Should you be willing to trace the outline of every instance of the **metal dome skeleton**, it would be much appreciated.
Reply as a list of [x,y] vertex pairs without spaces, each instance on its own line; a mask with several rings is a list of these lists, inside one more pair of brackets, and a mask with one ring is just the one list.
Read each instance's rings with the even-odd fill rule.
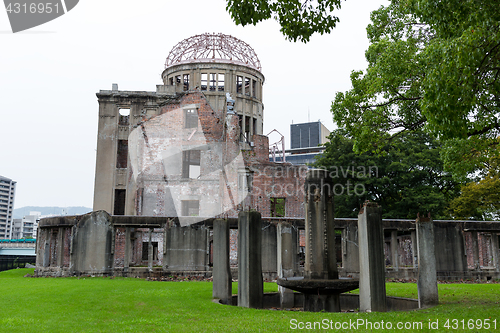
[[232,36],[223,34],[207,34],[196,35],[183,40],[173,47],[168,56],[165,63],[165,68],[184,63],[201,62],[225,62],[245,65],[261,71],[261,64],[254,50],[246,43]]

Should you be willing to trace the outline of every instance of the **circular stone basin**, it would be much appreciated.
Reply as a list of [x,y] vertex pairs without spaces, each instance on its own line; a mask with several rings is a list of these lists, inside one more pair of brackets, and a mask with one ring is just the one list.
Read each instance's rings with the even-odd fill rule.
[[359,288],[359,279],[350,279],[346,278],[342,279],[306,279],[302,277],[293,277],[289,278],[277,278],[277,285],[307,294],[334,295],[354,290]]

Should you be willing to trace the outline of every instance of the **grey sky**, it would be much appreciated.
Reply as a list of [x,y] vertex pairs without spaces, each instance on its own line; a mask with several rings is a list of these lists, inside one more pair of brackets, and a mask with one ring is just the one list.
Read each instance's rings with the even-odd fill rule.
[[[207,32],[229,34],[244,41],[254,48],[261,62],[266,81],[264,85],[264,135],[276,128],[288,141],[290,124],[321,120],[328,129],[333,129],[330,106],[336,92],[350,89],[350,71],[366,68],[364,52],[368,46],[365,29],[369,21],[370,12],[386,2],[377,0],[352,0],[342,3],[342,8],[338,13],[341,21],[330,35],[314,35],[308,44],[287,42],[281,34],[277,23],[270,21],[247,27],[235,26],[225,10],[225,0],[192,0],[178,1],[152,0],[140,1],[118,0],[81,0],[77,6],[65,15],[48,23],[20,33],[12,35],[6,11],[0,9],[0,141],[2,145],[0,156],[0,174],[18,182],[15,208],[31,205],[42,206],[92,206],[94,179],[98,105],[95,93],[102,89],[111,89],[111,83],[118,83],[120,90],[154,91],[156,84],[161,84],[160,75],[164,68],[165,59],[173,46],[185,38]],[[271,136],[270,141],[277,141],[277,136]]]

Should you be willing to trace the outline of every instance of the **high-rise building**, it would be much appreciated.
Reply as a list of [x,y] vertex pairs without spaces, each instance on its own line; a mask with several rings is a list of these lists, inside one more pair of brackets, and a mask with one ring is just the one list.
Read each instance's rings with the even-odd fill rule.
[[7,239],[11,238],[11,230],[15,192],[16,182],[6,177],[0,176],[0,239]]

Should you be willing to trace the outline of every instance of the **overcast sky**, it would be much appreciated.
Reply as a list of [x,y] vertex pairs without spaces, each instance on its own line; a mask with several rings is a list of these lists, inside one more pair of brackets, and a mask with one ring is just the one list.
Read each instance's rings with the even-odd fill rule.
[[[364,52],[368,46],[365,29],[369,21],[370,12],[386,2],[378,0],[349,0],[343,3],[338,15],[341,21],[330,35],[313,35],[309,44],[287,42],[279,31],[279,25],[272,20],[253,26],[242,27],[234,25],[225,9],[225,0],[186,0],[182,1],[150,0],[139,1],[119,0],[81,0],[75,8],[62,17],[24,32],[12,34],[6,12],[0,8],[0,175],[17,181],[15,208],[26,206],[92,206],[94,181],[98,112],[97,91],[111,89],[112,83],[118,83],[120,90],[154,91],[157,84],[162,84],[160,75],[164,68],[165,59],[173,46],[185,38],[207,32],[229,34],[246,42],[253,47],[261,62],[264,76],[264,135],[275,129],[285,135],[288,149],[290,124],[321,120],[329,130],[334,128],[330,111],[330,105],[337,91],[345,91],[351,87],[349,77],[351,71],[366,68]],[[274,135],[270,141],[278,140]]]

